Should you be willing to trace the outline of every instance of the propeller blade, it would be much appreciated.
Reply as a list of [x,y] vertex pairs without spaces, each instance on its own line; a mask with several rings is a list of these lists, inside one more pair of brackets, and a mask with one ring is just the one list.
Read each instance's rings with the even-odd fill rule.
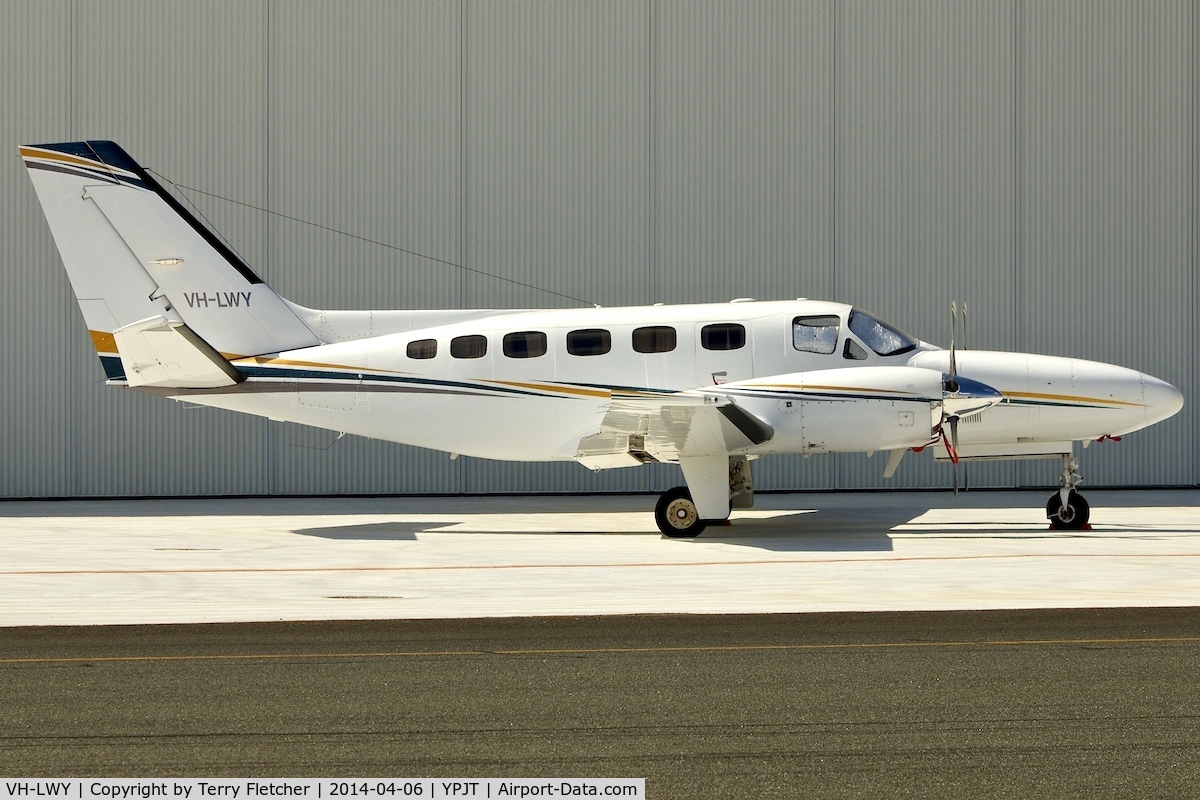
[[958,454],[959,445],[958,436],[958,425],[959,419],[956,415],[949,418],[950,428],[950,436],[952,447],[949,451],[952,455],[954,490],[955,497],[958,495],[959,489],[958,465],[960,460]]
[[[944,425],[938,427],[938,432],[940,436],[942,444],[945,448],[948,456],[952,464],[957,465],[960,459],[959,455],[950,435],[946,434]],[[954,432],[953,439],[957,439],[956,431],[957,425],[957,419],[952,417],[947,419],[951,424],[952,429]]]
[[966,300],[962,300],[962,327],[963,331],[962,335],[963,347],[964,350],[968,350],[967,339],[968,305]]
[[953,300],[951,303],[951,332],[950,345],[949,368],[949,379],[946,386],[947,391],[954,393],[958,391],[956,362],[955,333],[957,326],[957,308],[956,304]]

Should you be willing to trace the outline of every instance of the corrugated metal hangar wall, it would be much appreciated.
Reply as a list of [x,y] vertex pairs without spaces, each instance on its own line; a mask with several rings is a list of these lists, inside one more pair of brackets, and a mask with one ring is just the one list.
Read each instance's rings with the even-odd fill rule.
[[[1195,485],[1200,478],[1197,435],[1197,28],[1200,3],[1187,1],[1047,0],[893,2],[637,0],[510,2],[380,2],[20,0],[4,5],[2,137],[11,157],[19,144],[107,137],[182,187],[216,229],[282,294],[311,308],[552,306],[558,298],[293,221],[292,217],[605,305],[805,296],[857,303],[932,342],[948,340],[950,299],[971,301],[970,346],[1070,355],[1134,366],[1178,385],[1190,402],[1179,416],[1121,443],[1087,449],[1081,467],[1090,485]],[[680,482],[666,466],[593,475],[576,465],[500,465],[331,434],[107,389],[21,161],[13,156],[0,176],[0,322],[6,342],[0,494],[7,497],[140,495],[645,490]],[[883,458],[847,456],[759,461],[761,488],[882,487]],[[972,465],[972,485],[1051,487],[1056,463]],[[927,456],[907,458],[892,486],[947,486],[951,476]]]

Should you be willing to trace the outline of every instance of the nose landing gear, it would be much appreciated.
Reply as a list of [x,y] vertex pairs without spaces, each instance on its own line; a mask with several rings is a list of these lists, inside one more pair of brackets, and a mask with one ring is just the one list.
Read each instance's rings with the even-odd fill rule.
[[1050,497],[1046,506],[1046,512],[1052,530],[1090,530],[1088,523],[1090,508],[1088,502],[1075,488],[1083,479],[1078,472],[1078,460],[1068,453],[1063,454],[1063,470],[1060,477],[1061,489]]

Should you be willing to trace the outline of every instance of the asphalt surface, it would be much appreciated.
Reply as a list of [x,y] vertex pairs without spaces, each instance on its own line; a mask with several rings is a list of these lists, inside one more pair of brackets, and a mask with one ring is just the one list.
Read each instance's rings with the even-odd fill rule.
[[648,797],[1195,797],[1200,789],[1200,608],[776,615],[579,617],[2,629],[0,637],[0,772],[5,776],[231,776],[498,777],[581,776],[646,777]]

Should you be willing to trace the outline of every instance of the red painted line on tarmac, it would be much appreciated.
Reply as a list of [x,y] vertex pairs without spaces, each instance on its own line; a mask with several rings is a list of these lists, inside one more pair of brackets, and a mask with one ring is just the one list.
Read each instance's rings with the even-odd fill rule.
[[346,572],[426,572],[451,571],[586,569],[686,567],[831,564],[930,562],[1020,559],[1069,558],[1171,559],[1200,557],[1200,553],[1117,553],[1109,554],[1087,553],[1049,553],[1045,554],[1008,554],[953,556],[909,556],[890,558],[767,559],[728,561],[542,564],[345,567],[209,568],[101,570],[18,570],[0,571],[0,576],[109,575],[193,574],[339,573]]

